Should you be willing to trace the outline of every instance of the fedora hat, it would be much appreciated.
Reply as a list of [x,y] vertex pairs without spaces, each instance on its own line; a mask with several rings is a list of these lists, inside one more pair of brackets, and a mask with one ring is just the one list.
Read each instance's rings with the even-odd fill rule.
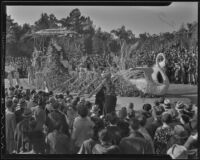
[[92,113],[96,113],[100,111],[99,107],[97,105],[93,105],[91,111]]
[[24,110],[23,117],[31,117],[32,116],[32,112],[30,108],[27,108]]
[[181,125],[177,125],[175,126],[174,127],[174,136],[179,139],[184,139],[188,138],[188,134],[184,127]]

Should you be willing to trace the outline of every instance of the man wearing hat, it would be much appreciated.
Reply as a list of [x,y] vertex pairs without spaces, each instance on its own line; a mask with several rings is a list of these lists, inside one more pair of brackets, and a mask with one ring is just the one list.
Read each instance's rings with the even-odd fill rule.
[[59,103],[57,102],[53,103],[52,104],[52,105],[46,109],[49,111],[49,112],[47,116],[46,117],[46,125],[48,129],[48,132],[52,132],[54,129],[56,125],[56,122],[60,121],[59,122],[61,123],[63,131],[62,129],[62,131],[69,136],[70,136],[69,131],[69,127],[66,121],[66,119],[64,113],[60,112],[59,109]]
[[45,103],[43,99],[41,98],[39,98],[38,101],[38,106],[34,107],[34,110],[32,110],[37,124],[36,123],[35,131],[37,131],[42,132],[43,130],[43,125],[45,124],[46,118],[46,114],[44,109],[45,107]]
[[13,109],[16,110],[17,106],[17,105],[19,101],[17,97],[15,97],[12,99],[13,105]]
[[189,134],[188,133],[182,125],[176,125],[175,127],[174,125],[173,133],[174,133],[170,138],[168,143],[168,147],[169,149],[172,145],[176,144],[180,145],[184,145],[184,143],[185,143],[187,139]]
[[25,99],[20,99],[18,104],[17,105],[16,110],[15,108],[16,122],[19,123],[23,118],[23,116],[22,115],[24,111],[27,107],[27,105]]
[[100,115],[104,114],[103,113],[103,108],[105,100],[105,87],[102,87],[98,93],[96,94],[95,99],[95,104],[99,106],[100,111]]
[[38,96],[37,95],[33,95],[30,101],[27,105],[27,107],[31,109],[35,107],[36,105],[37,107],[37,102]]
[[105,116],[108,113],[110,113],[114,111],[115,113],[115,109],[117,101],[117,97],[115,91],[115,87],[113,83],[112,84],[111,75],[109,72],[106,76],[106,80],[105,87],[106,88],[105,95],[104,111]]
[[31,147],[29,144],[28,135],[32,130],[31,129],[30,123],[32,119],[33,121],[32,112],[30,108],[26,108],[23,113],[22,115],[23,119],[23,120],[18,123],[16,127],[15,134],[16,149],[18,154],[20,151],[27,152],[25,151],[30,151]]
[[5,124],[6,128],[5,126],[6,132],[6,149],[9,154],[13,154],[11,153],[13,152],[15,148],[14,137],[14,133],[16,126],[16,122],[15,115],[13,111],[13,104],[12,100],[7,100],[6,103],[6,109],[5,116],[6,122]]
[[48,103],[47,103],[45,108],[47,112],[52,112],[50,111],[54,110],[54,104],[57,102],[55,98],[54,97],[50,97],[48,101]]
[[8,94],[9,97],[13,98],[14,96],[14,89],[16,88],[12,87],[9,87]]

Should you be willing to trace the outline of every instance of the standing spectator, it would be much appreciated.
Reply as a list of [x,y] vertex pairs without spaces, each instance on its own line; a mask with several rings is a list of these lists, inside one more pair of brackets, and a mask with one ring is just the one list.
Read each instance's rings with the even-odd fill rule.
[[73,124],[76,117],[78,117],[78,115],[77,110],[75,106],[69,106],[67,110],[67,121],[69,126],[70,134],[72,132],[73,128]]
[[31,130],[31,126],[30,125],[31,121],[33,121],[32,115],[32,111],[28,108],[26,109],[25,109],[22,116],[23,116],[23,120],[18,123],[15,130],[15,140],[17,147],[16,145],[16,150],[18,154],[20,151],[24,152],[32,150],[31,149],[30,142],[28,137],[29,133],[33,130]]
[[75,153],[77,153],[79,150],[83,142],[88,139],[91,138],[91,130],[93,129],[94,125],[94,124],[88,116],[88,109],[84,104],[80,103],[78,106],[78,113],[79,115],[74,121],[72,135],[72,139],[74,142],[75,149]]
[[158,154],[166,154],[167,148],[167,144],[169,140],[172,135],[172,129],[169,125],[172,121],[172,116],[168,113],[164,112],[162,116],[162,121],[163,125],[158,128],[157,129],[155,133],[154,140],[155,153]]
[[103,108],[105,99],[105,95],[104,91],[105,93],[105,89],[103,86],[100,91],[96,94],[95,103],[95,104],[99,106],[100,110],[99,112],[101,116],[103,113]]
[[104,129],[104,124],[103,120],[100,120],[102,119],[96,117],[92,117],[91,119],[94,123],[95,124],[92,131],[92,137],[89,139],[84,141],[82,145],[81,146],[80,150],[79,150],[78,154],[92,154],[92,150],[95,145],[100,143],[99,140],[98,132],[103,129]]
[[67,123],[64,113],[60,112],[59,109],[59,105],[57,101],[56,103],[52,105],[52,108],[48,108],[49,113],[48,114],[46,117],[46,125],[48,129],[48,132],[52,132],[57,124],[57,122],[61,122],[62,126],[62,128],[61,128],[64,134],[66,134],[69,138],[70,136],[69,129],[69,125]]
[[184,145],[184,144],[186,141],[188,137],[188,133],[184,128],[184,127],[180,125],[176,125],[173,130],[173,134],[170,138],[168,143],[168,147],[166,148],[169,148],[175,144],[180,145]]
[[71,141],[70,137],[63,133],[63,129],[62,128],[63,126],[61,122],[60,121],[56,121],[58,122],[55,122],[55,125],[53,131],[48,134],[46,139],[46,143],[47,143],[49,149],[48,149],[47,153],[54,154],[72,154],[73,147]]
[[32,109],[36,122],[36,123],[35,131],[43,132],[43,125],[45,124],[46,118],[46,114],[44,109],[45,105],[44,100],[41,98],[39,98],[38,101],[38,106],[35,107],[33,111]]
[[5,127],[6,125],[5,129],[6,127],[6,149],[9,154],[13,154],[12,153],[15,149],[14,133],[16,126],[16,124],[15,115],[13,111],[13,107],[12,100],[7,100],[6,103],[6,115],[5,113],[6,122]]
[[139,122],[136,118],[132,118],[130,121],[130,134],[129,136],[122,139],[119,145],[120,149],[122,154],[151,154],[153,153],[153,149],[148,141],[145,140],[141,133],[138,132],[139,126]]
[[96,144],[93,148],[92,153],[95,154],[120,154],[120,149],[117,145],[113,145],[111,141],[111,136],[112,136],[108,130],[109,129],[104,129],[100,131],[99,134],[99,138],[100,144]]
[[130,119],[135,117],[134,104],[133,103],[129,103],[128,108],[127,115],[128,113],[128,118]]
[[154,152],[154,146],[152,138],[144,126],[145,126],[146,122],[146,118],[147,119],[145,115],[141,114],[139,114],[135,117],[139,120],[139,127],[138,131],[142,134],[145,139],[146,140],[150,143],[153,150],[153,154]]
[[115,112],[113,112],[111,113],[106,115],[106,118],[108,122],[108,124],[107,128],[111,135],[111,140],[112,144],[117,145],[119,145],[121,138],[121,133],[120,129],[117,125],[117,124],[119,120]]

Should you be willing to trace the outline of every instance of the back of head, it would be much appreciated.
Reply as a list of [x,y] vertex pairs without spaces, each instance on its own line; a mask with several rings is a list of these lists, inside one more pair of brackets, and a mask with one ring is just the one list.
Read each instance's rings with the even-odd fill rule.
[[149,112],[150,111],[152,107],[151,104],[146,103],[146,104],[143,105],[143,110]]
[[172,123],[172,115],[170,113],[166,112],[165,111],[162,115],[162,119],[161,117],[162,122],[168,124]]
[[7,108],[11,108],[13,104],[12,100],[10,99],[9,98],[6,102],[6,106]]
[[88,109],[87,106],[84,105],[84,103],[80,103],[80,105],[79,103],[77,107],[78,109],[78,114],[83,118],[87,117],[88,113]]
[[118,117],[122,119],[126,118],[128,113],[127,112],[126,107],[122,107],[120,111],[119,112],[118,116],[120,116]]
[[146,122],[147,119],[145,115],[141,113],[137,114],[135,118],[139,121],[140,126],[145,126]]
[[130,131],[129,127],[129,123],[125,121],[121,121],[123,120],[119,121],[118,121],[117,125],[121,131],[122,138],[123,137],[127,137],[128,136]]
[[106,115],[106,117],[107,121],[111,124],[113,124],[111,125],[117,124],[118,118],[115,112],[113,112]]
[[112,134],[107,130],[109,129],[104,128],[106,129],[101,130],[98,135],[99,135],[99,140],[102,142],[106,142],[107,143],[111,142],[112,138]]
[[128,107],[129,109],[133,109],[134,108],[134,104],[132,102],[130,103],[129,103]]
[[135,118],[131,118],[130,121],[130,126],[132,130],[137,131],[138,130],[140,125],[139,120]]
[[94,132],[93,138],[96,139],[98,139],[98,132],[103,129],[105,128],[104,121],[102,119],[95,117],[91,117],[91,119],[94,123],[95,124],[93,128]]

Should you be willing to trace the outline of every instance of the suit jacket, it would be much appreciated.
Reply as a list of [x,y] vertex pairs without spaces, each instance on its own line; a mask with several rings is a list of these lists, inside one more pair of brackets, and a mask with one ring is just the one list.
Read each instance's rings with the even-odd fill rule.
[[140,136],[136,135],[138,134],[132,133],[131,133],[129,137],[126,137],[122,139],[119,145],[119,146],[121,150],[122,154],[151,154],[153,153],[153,149],[150,143]]
[[6,147],[7,151],[11,154],[14,151],[15,147],[14,137],[14,133],[16,126],[16,122],[15,115],[14,113],[7,110],[6,111],[6,116],[5,114],[6,122],[6,128],[5,126],[6,130]]

